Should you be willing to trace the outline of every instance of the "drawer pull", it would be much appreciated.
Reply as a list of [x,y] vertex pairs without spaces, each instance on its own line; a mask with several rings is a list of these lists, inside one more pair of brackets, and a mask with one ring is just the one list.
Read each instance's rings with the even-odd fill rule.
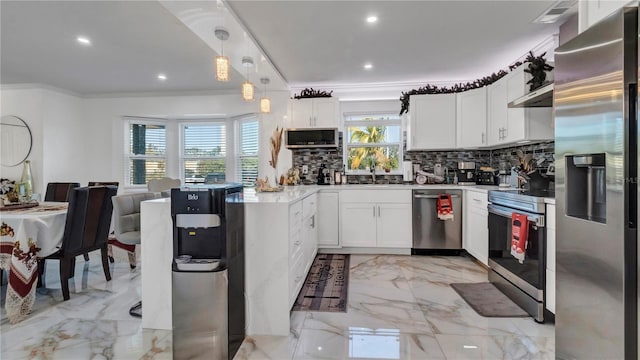
[[293,243],[297,246],[298,246],[302,243],[300,242],[302,241],[298,240]]

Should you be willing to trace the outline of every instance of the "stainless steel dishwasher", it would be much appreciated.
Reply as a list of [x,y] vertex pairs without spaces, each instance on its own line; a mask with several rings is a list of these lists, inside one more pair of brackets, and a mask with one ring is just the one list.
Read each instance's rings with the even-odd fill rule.
[[[413,240],[412,255],[433,254],[446,254],[455,255],[460,253],[462,249],[462,190],[413,190]],[[437,216],[437,199],[439,194],[451,194],[454,220],[440,220]]]

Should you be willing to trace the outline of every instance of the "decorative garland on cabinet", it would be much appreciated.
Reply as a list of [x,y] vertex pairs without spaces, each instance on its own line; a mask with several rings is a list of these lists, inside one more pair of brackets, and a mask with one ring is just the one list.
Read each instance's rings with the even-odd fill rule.
[[[462,92],[479,88],[492,84],[508,74],[506,70],[501,70],[496,73],[484,77],[471,82],[456,84],[451,87],[440,87],[428,84],[417,89],[413,89],[406,92],[402,92],[402,96],[400,97],[401,105],[400,116],[409,111],[409,100],[411,95],[434,94],[445,94]],[[537,57],[530,51],[524,62],[529,64],[528,69],[523,70],[533,76],[526,84],[530,84],[530,92],[545,84],[546,76],[546,71],[551,71],[554,67],[546,63],[545,57],[546,52]],[[508,66],[509,72],[520,66],[523,62],[518,61]]]
[[328,93],[325,91],[315,90],[312,88],[306,88],[302,90],[301,89],[300,95],[298,95],[294,94],[294,98],[297,99],[307,98],[328,97],[332,97],[332,93],[333,91],[328,92]]

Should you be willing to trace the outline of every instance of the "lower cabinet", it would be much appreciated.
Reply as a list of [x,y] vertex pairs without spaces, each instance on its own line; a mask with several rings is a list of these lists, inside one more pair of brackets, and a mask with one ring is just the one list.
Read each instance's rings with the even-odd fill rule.
[[339,223],[340,219],[339,192],[328,192],[322,191],[318,193],[317,229],[318,233],[318,247],[325,248],[331,248],[340,247],[340,238]]
[[[341,221],[341,231],[342,247],[373,247],[410,248],[412,243],[412,217],[411,194],[409,190],[351,190],[342,192]],[[361,201],[364,199],[369,200],[373,199],[378,201]]]
[[375,212],[376,210],[374,203],[343,203],[341,208],[342,218],[342,245],[348,247],[375,247],[377,243],[377,231],[376,227],[377,221]]
[[378,204],[377,207],[378,208],[376,225],[377,235],[377,247],[410,248],[412,245],[412,208],[411,204]]
[[488,201],[486,193],[468,190],[464,192],[463,235],[463,246],[466,251],[482,263],[488,266],[488,211],[487,209]]

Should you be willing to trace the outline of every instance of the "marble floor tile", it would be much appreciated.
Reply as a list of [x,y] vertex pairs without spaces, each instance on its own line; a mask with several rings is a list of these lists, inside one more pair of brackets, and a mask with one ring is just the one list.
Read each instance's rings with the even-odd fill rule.
[[292,359],[298,342],[298,337],[292,335],[286,336],[270,336],[262,335],[247,336],[237,353],[234,359],[237,360],[277,360]]
[[474,335],[512,335],[521,333],[512,318],[493,318],[483,317],[478,314],[450,286],[444,287],[432,284],[423,284],[419,281],[413,281],[409,282],[417,303],[422,311],[427,322],[435,334]]
[[395,281],[405,279],[400,268],[395,262],[395,256],[391,255],[350,255],[350,269],[349,280],[364,280],[387,281]]
[[444,359],[445,357],[435,337],[426,335],[406,334],[394,329],[375,329],[352,327],[342,332],[322,330],[303,329],[295,354],[293,359],[346,359],[350,358],[363,359]]
[[[471,358],[545,359],[554,357],[554,325],[536,323],[530,318],[485,318],[478,315],[449,285],[454,282],[486,282],[486,269],[466,257],[379,255],[351,255],[347,313],[292,312],[290,336],[247,336],[235,359],[343,359],[350,358],[403,359],[459,359]],[[4,308],[6,285],[1,288],[0,331],[0,358],[5,359],[172,359],[172,331],[143,330],[139,319],[129,316],[128,308],[140,298],[141,267],[131,270],[127,262],[120,261],[110,265],[113,280],[106,283],[99,258],[93,256],[87,264],[78,256],[75,276],[70,282],[71,300],[62,302],[57,261],[47,262],[46,287],[38,290],[34,309],[30,317],[16,325],[9,325]]]
[[481,336],[441,335],[436,335],[437,340],[441,347],[445,355],[449,359],[547,359],[555,359],[555,345],[553,339],[544,337],[512,336],[501,336],[497,335]]

